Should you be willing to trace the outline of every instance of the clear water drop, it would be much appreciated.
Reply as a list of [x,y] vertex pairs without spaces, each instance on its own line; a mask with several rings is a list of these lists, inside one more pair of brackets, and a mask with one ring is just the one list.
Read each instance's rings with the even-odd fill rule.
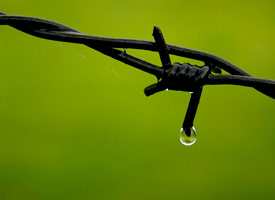
[[168,89],[167,87],[166,91],[170,90]]
[[190,137],[189,135],[188,137],[185,131],[183,128],[181,128],[180,133],[180,139],[181,143],[187,146],[189,146],[193,145],[196,141],[197,137],[196,135],[196,131],[194,127],[193,126],[189,128],[190,133]]

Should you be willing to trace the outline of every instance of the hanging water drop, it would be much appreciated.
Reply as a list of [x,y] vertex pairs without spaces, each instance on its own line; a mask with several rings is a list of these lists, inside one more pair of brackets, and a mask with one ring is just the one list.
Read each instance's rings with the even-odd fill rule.
[[[191,127],[186,129],[186,132],[183,127],[182,129],[181,127],[180,134],[180,139],[181,143],[187,146],[193,145],[196,141],[197,137],[196,135],[196,131],[194,127],[193,126]],[[190,133],[188,134],[187,135],[187,130]]]

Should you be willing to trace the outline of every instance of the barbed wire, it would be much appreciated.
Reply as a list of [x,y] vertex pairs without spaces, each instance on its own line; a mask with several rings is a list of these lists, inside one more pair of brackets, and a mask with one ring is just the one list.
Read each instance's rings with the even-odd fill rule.
[[[155,41],[150,41],[134,39],[114,38],[89,35],[84,34],[72,28],[56,22],[44,19],[33,17],[8,15],[0,11],[0,25],[8,25],[28,34],[45,39],[66,42],[83,44],[100,52],[115,59],[125,63],[157,77],[158,82],[144,89],[144,93],[148,96],[167,89],[172,90],[188,91],[192,93],[183,125],[183,128],[187,136],[191,136],[190,128],[193,127],[193,123],[202,91],[202,87],[206,85],[231,84],[252,87],[275,100],[275,81],[267,79],[255,78],[245,71],[220,57],[209,53],[169,44],[166,44],[162,33],[158,27],[154,27],[153,34]],[[125,50],[129,48],[146,50],[158,52],[162,63],[161,67],[130,55]],[[171,64],[170,55],[174,55],[198,60],[204,62],[204,66],[200,67],[186,63],[182,64],[178,63]],[[212,71],[220,73],[222,69],[232,75],[212,75]],[[117,48],[123,48],[119,51]]]

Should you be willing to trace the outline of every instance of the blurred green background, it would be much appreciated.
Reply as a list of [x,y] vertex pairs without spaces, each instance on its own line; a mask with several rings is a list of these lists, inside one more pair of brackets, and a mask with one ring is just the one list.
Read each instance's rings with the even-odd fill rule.
[[[106,200],[129,199],[133,200],[148,199],[275,199],[275,125],[274,121],[275,107],[274,100],[263,95],[252,89],[234,86],[205,86],[195,122],[198,138],[196,144],[188,148],[179,142],[179,132],[190,97],[189,93],[168,91],[160,93],[148,98],[143,94],[143,88],[157,81],[154,77],[103,55],[83,45],[63,43],[36,38],[7,26],[0,26],[0,50],[1,56],[0,79],[0,200],[25,199],[59,199],[74,200],[95,199]],[[8,14],[32,16],[48,19],[62,23],[87,34],[103,36],[153,40],[152,34],[153,26],[157,25],[161,28],[168,43],[205,51],[221,56],[257,77],[275,79],[274,61],[275,49],[275,16],[274,12],[275,2],[271,0],[263,1],[197,1],[169,0],[155,1],[133,0],[129,1],[101,0],[85,1],[69,0],[49,0],[45,1],[23,0],[10,0],[0,2],[1,11]],[[157,64],[161,64],[156,53],[128,50],[127,52]],[[186,59],[173,57],[173,62],[191,62]]]

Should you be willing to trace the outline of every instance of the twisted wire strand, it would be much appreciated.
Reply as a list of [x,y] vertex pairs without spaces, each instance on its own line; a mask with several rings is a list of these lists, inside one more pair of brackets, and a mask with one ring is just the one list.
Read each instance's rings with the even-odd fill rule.
[[[0,21],[0,25],[9,25],[19,30],[32,35],[42,38],[52,40],[74,43],[87,44],[91,44],[94,46],[106,47],[119,48],[127,48],[140,49],[154,51],[158,51],[157,47],[154,42],[150,41],[134,39],[114,38],[102,37],[100,36],[86,35],[76,30],[62,24],[48,20],[39,18],[22,16],[7,15],[1,12]],[[215,55],[208,53],[174,45],[167,44],[168,48],[168,53],[173,55],[199,60],[205,62],[209,62],[215,64],[224,70],[231,74],[242,75],[248,76],[250,74],[241,69],[229,62]]]
[[[10,15],[0,12],[0,25],[8,25],[26,33],[34,36],[46,39],[66,42],[84,44],[106,55],[154,75],[158,78],[162,77],[164,69],[153,64],[130,55],[123,51],[118,50],[113,48],[127,48],[140,49],[158,52],[159,50],[155,42],[143,40],[118,38],[112,38],[90,35],[86,35],[74,29],[59,23],[44,19],[32,17]],[[214,85],[217,84],[231,84],[252,87],[270,97],[275,99],[275,80],[261,79],[253,77],[248,73],[222,58],[212,54],[175,45],[167,44],[167,50],[169,54],[198,60],[218,66],[233,75],[216,75],[214,76],[210,74],[204,84]]]

